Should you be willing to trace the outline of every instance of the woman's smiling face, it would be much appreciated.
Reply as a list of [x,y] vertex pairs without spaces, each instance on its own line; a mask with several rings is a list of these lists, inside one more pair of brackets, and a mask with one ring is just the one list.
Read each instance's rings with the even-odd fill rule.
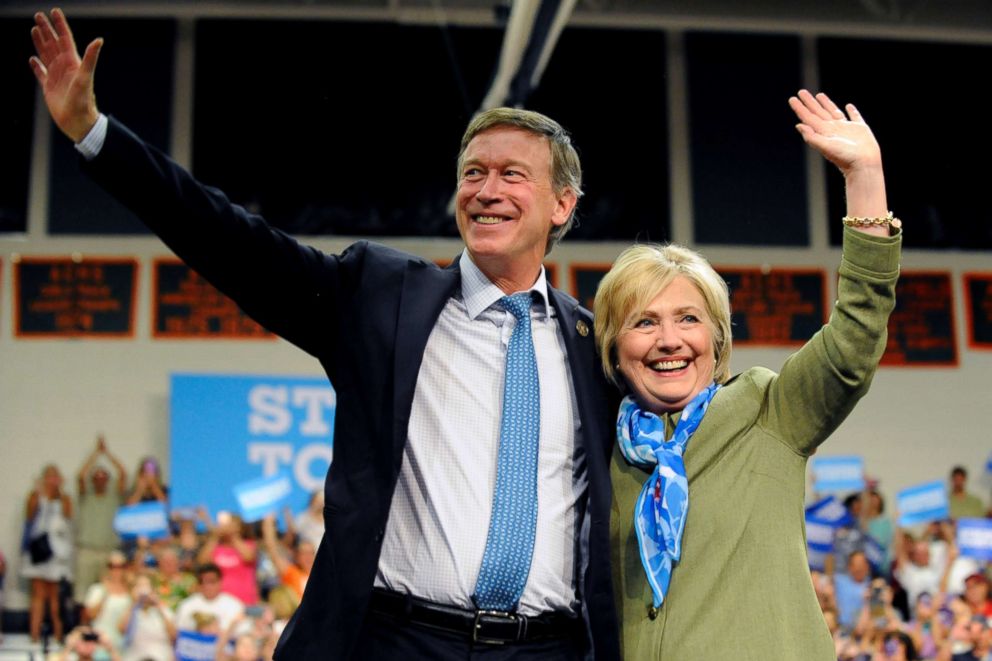
[[712,326],[702,294],[690,280],[683,276],[678,276],[653,299],[645,309],[632,316],[629,324],[617,339],[616,353],[620,372],[641,407],[655,413],[678,412],[713,381],[715,362]]

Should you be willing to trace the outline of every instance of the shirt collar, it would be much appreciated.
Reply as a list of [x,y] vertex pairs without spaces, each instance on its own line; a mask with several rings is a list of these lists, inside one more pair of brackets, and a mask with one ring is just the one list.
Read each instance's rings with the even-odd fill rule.
[[[470,319],[475,319],[484,311],[493,305],[506,294],[490,281],[480,269],[474,264],[467,250],[463,250],[459,260],[459,266],[461,273],[461,294]],[[548,299],[546,273],[542,264],[537,280],[527,291],[538,293],[535,309],[542,310],[546,313]]]

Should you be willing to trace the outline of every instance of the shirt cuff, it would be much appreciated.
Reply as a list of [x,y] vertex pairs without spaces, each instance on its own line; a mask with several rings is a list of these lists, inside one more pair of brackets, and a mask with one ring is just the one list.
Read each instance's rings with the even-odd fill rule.
[[105,114],[100,113],[96,122],[84,139],[75,145],[76,150],[87,160],[91,160],[97,156],[101,151],[106,137],[108,126],[108,120]]

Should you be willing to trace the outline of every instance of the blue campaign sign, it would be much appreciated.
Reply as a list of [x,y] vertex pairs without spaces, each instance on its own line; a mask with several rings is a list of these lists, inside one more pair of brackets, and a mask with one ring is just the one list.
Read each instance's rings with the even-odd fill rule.
[[169,535],[168,520],[165,504],[157,501],[140,503],[133,505],[120,507],[115,515],[113,523],[114,529],[122,538],[131,539],[142,537],[153,539],[163,538]]
[[212,513],[222,510],[241,512],[234,490],[235,485],[284,473],[290,478],[293,488],[285,503],[295,512],[304,509],[312,493],[321,489],[332,457],[332,434],[337,397],[326,378],[195,374],[174,374],[171,379],[171,467],[170,504],[178,508],[204,506]]
[[990,455],[987,461],[986,468],[988,472],[992,473],[992,455]]
[[961,555],[978,559],[984,561],[992,561],[992,519],[961,518],[957,522],[957,545]]
[[887,553],[884,547],[871,535],[865,535],[863,551],[869,563],[876,573],[880,573],[885,564],[887,557]]
[[247,522],[252,522],[260,520],[270,513],[277,514],[292,492],[293,486],[291,477],[284,472],[270,477],[265,477],[235,485],[234,492],[239,506],[242,519]]
[[835,527],[830,523],[807,517],[805,522],[806,528],[807,544],[810,550],[826,553],[832,552],[834,548],[834,539]]
[[805,508],[805,514],[807,521],[812,520],[835,527],[849,526],[854,524],[854,519],[842,503],[832,496],[828,496],[810,505]]
[[814,491],[819,492],[856,491],[863,490],[865,486],[863,457],[858,456],[837,456],[833,457],[813,457],[812,462],[812,470],[814,477]]
[[903,527],[935,521],[949,519],[949,506],[945,487],[942,481],[933,481],[899,491],[897,495],[897,507],[899,514],[899,525]]
[[176,640],[176,661],[214,661],[216,657],[217,636],[212,634],[204,634],[187,631],[179,631]]

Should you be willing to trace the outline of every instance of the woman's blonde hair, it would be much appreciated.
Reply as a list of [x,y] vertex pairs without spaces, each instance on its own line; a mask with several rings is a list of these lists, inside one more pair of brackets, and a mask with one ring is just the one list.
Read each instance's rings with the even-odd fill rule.
[[620,334],[629,329],[632,318],[642,312],[660,292],[679,276],[687,278],[701,294],[705,302],[707,317],[705,321],[712,334],[715,356],[714,379],[718,384],[728,380],[732,340],[730,318],[729,292],[726,283],[701,254],[679,245],[642,244],[633,246],[623,251],[598,286],[594,306],[596,342],[605,374],[610,381],[622,388],[624,384],[616,364],[616,345]]

